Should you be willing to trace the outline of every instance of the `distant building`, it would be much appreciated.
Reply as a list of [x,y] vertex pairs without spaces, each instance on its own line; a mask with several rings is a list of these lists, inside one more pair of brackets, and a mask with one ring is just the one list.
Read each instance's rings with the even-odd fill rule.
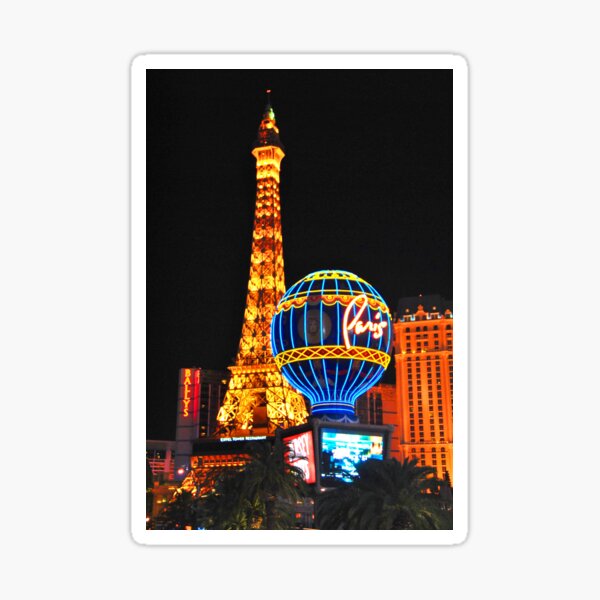
[[225,370],[213,370],[201,369],[200,386],[200,409],[198,438],[214,437],[217,427],[217,415],[224,398],[227,389],[230,376],[229,372]]
[[146,457],[152,472],[154,481],[169,481],[173,479],[174,465],[174,457],[175,441],[153,440],[146,440]]
[[175,442],[164,440],[146,440],[146,452],[147,464],[150,468],[152,473],[152,485],[147,484],[147,488],[151,489],[151,493],[147,495],[147,517],[154,519],[159,514],[166,504],[172,497],[178,486],[174,482],[174,460]]
[[180,369],[175,448],[174,457],[174,479],[182,481],[190,468],[190,459],[193,449],[193,442],[199,438],[205,438],[214,436],[217,426],[217,415],[227,389],[229,374],[224,371],[215,371],[193,367]]
[[437,295],[400,299],[399,310],[394,326],[394,343],[396,366],[397,424],[400,458],[417,458],[420,465],[429,465],[436,469],[438,477],[442,478],[447,475],[452,482],[453,468],[453,327],[452,303]]
[[392,425],[394,430],[391,436],[390,451],[390,458],[400,459],[400,453],[398,431],[398,402],[395,384],[385,383],[380,383],[371,388],[357,399],[355,406],[356,414],[361,424],[384,425]]
[[435,313],[435,312],[442,313],[448,309],[452,311],[453,305],[452,300],[447,300],[438,294],[431,294],[427,295],[420,295],[412,297],[403,297],[398,301],[397,310],[397,317],[400,318],[404,315],[416,313],[420,304],[425,311]]

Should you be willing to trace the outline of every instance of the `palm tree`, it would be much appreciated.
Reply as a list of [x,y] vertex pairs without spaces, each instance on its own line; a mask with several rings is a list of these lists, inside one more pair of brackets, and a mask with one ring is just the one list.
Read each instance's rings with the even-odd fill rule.
[[446,482],[435,478],[435,470],[431,467],[419,467],[416,459],[405,459],[402,463],[394,459],[380,461],[371,459],[357,466],[358,476],[353,482],[326,493],[320,497],[317,506],[317,521],[320,529],[452,529],[451,497],[448,493]]
[[198,524],[206,529],[220,529],[229,530],[250,529],[254,528],[258,518],[259,509],[253,501],[241,492],[244,485],[244,474],[242,469],[221,471],[214,479],[212,491],[198,500]]
[[290,529],[293,524],[289,504],[301,499],[306,490],[302,472],[299,468],[289,465],[284,458],[288,449],[278,437],[272,447],[268,444],[254,444],[249,451],[252,458],[244,470],[244,493],[246,497],[256,499],[264,508],[264,523],[266,529]]
[[286,449],[280,439],[273,444],[256,442],[248,444],[249,463],[239,469],[224,471],[216,478],[212,492],[199,501],[199,524],[208,529],[288,529],[294,526],[290,504],[301,498],[306,489],[301,470],[288,464],[285,460]]
[[156,529],[175,529],[196,528],[196,520],[197,504],[196,500],[191,492],[184,490],[179,490],[168,504],[160,515],[156,518]]

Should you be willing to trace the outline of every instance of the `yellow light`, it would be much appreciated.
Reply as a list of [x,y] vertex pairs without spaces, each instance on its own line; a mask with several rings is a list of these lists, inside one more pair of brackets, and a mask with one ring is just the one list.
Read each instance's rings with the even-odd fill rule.
[[322,346],[313,346],[290,349],[280,353],[275,357],[275,361],[280,369],[287,364],[305,360],[320,359],[357,359],[375,363],[387,368],[391,359],[390,355],[380,350],[359,346],[353,346],[347,349],[345,346],[326,345]]

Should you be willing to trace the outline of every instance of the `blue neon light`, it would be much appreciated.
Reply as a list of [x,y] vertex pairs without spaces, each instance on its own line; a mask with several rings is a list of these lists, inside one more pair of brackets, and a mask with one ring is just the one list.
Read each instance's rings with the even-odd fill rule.
[[[383,305],[383,310],[353,302],[348,317],[350,321],[362,310],[361,322],[386,323],[383,334],[376,340],[371,327],[365,328],[358,334],[355,328],[348,332],[348,341],[352,346],[370,348],[388,353],[391,346],[391,321],[389,312],[382,297],[371,285],[350,273],[342,271],[321,271],[310,274],[290,287],[279,303],[271,325],[271,342],[274,355],[289,351],[285,356],[294,355],[282,368],[282,373],[289,382],[309,399],[314,414],[344,413],[353,416],[355,400],[379,380],[384,370],[381,365],[356,356],[340,358],[334,353],[324,357],[320,351],[314,359],[301,352],[306,347],[321,348],[326,354],[328,346],[343,347],[343,318],[348,306],[349,297],[365,295]],[[314,320],[318,320],[316,330]]]
[[[319,395],[322,402],[324,399],[323,389],[320,384],[319,379],[315,371],[313,364],[314,361],[306,361],[309,363],[314,379],[317,383],[319,390]],[[308,310],[309,303],[307,301],[304,305],[304,325],[305,339],[306,345],[309,345],[308,340],[307,327],[306,318]],[[307,291],[309,295],[311,290],[314,283],[314,280],[310,282]],[[318,325],[322,330],[322,322]]]

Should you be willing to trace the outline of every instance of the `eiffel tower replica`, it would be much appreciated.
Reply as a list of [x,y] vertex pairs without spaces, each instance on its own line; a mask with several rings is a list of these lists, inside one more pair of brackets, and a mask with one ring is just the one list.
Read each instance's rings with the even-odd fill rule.
[[234,366],[230,366],[231,376],[227,391],[217,417],[218,426],[217,435],[222,437],[231,436],[241,436],[274,435],[276,428],[286,428],[306,422],[308,415],[305,399],[284,380],[275,363],[270,342],[270,324],[278,302],[285,292],[280,199],[280,164],[285,156],[268,90],[267,102],[252,152],[256,160],[257,177],[256,200],[249,278],[245,312],[238,352]]

